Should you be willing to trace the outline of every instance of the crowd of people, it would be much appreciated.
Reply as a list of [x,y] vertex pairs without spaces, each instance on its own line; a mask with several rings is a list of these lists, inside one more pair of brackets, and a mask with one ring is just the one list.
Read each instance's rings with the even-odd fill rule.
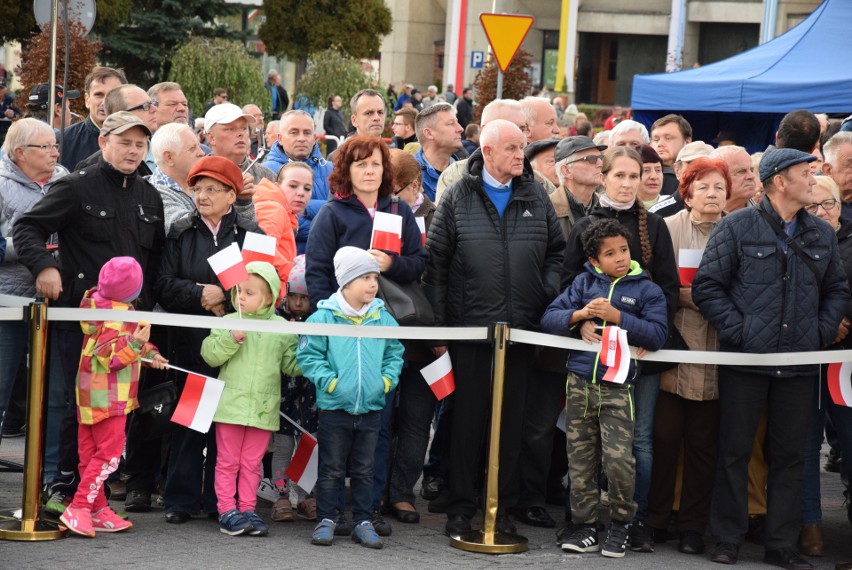
[[[517,343],[508,345],[501,430],[497,532],[516,533],[516,523],[556,529],[548,503],[565,507],[556,541],[564,551],[620,557],[675,538],[682,553],[703,554],[709,529],[712,562],[734,564],[745,539],[765,545],[765,563],[793,569],[813,568],[802,555],[823,556],[818,462],[825,432],[840,457],[845,482],[852,464],[852,411],[828,398],[826,366],[684,364],[644,361],[644,354],[664,348],[745,354],[847,349],[852,318],[852,133],[808,111],[793,111],[782,119],[773,145],[754,156],[725,136],[714,145],[693,139],[692,127],[681,115],[664,115],[648,128],[617,108],[600,133],[560,97],[491,100],[473,123],[473,90],[419,93],[409,84],[397,93],[362,90],[351,98],[346,119],[340,95],[330,94],[322,125],[331,143],[320,147],[314,115],[292,108],[276,71],[267,76],[274,118],[267,126],[257,101],[239,108],[221,89],[194,123],[180,84],[165,81],[143,91],[116,69],[97,66],[86,78],[83,94],[89,117],[64,129],[60,150],[57,124],[48,122],[46,85],[34,87],[28,116],[10,123],[0,165],[0,293],[26,297],[42,294],[57,306],[110,308],[234,318],[380,326],[398,324],[379,292],[382,282],[421,288],[438,327],[488,326],[496,322],[584,340],[591,351],[566,351]],[[127,485],[123,511],[145,513],[161,502],[167,523],[182,525],[199,513],[216,519],[225,535],[266,535],[270,527],[257,512],[257,491],[270,481],[273,521],[316,520],[310,541],[328,547],[341,535],[374,549],[393,531],[390,519],[417,525],[416,483],[431,512],[446,513],[449,536],[471,531],[481,503],[491,389],[492,345],[473,341],[421,341],[297,335],[85,321],[51,326],[44,471],[46,509],[77,535],[122,531],[133,525],[109,506]],[[176,426],[164,434],[148,434],[134,413],[142,396],[171,381],[180,389],[187,380],[180,368],[223,380],[226,385],[209,433]],[[274,260],[247,264],[249,278],[228,291],[207,259],[256,232],[276,237]],[[0,419],[4,416],[26,353],[24,324],[0,322]],[[302,489],[284,475],[302,431],[317,435],[320,459],[316,489]],[[456,378],[455,392],[439,400],[420,375],[421,367],[448,353]],[[401,217],[398,250],[373,248],[374,223],[380,215]],[[623,342],[637,348],[636,357],[622,361],[607,352]],[[56,87],[59,108],[80,93]],[[352,512],[346,516],[345,478],[350,478]]]

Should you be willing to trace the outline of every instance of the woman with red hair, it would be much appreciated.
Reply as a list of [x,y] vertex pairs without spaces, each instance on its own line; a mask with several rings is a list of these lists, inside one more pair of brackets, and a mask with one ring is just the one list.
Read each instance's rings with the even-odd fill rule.
[[[719,416],[717,366],[712,365],[681,364],[662,373],[656,410],[654,430],[654,452],[648,516],[648,524],[664,534],[672,510],[679,457],[683,448],[683,480],[678,522],[680,538],[678,549],[683,553],[698,554],[704,551],[703,536],[707,526],[719,438]],[[674,325],[690,350],[718,350],[716,331],[702,315],[692,300],[692,279],[715,224],[722,218],[731,189],[731,180],[726,163],[720,159],[698,158],[689,164],[682,176],[679,191],[687,208],[665,219],[672,239],[681,279],[680,295]]]

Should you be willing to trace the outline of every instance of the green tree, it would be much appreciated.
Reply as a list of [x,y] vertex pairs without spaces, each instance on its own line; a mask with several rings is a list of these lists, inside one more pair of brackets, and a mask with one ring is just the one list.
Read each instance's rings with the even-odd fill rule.
[[[519,48],[503,77],[502,99],[514,99],[518,100],[530,94],[531,87],[531,79],[529,73],[531,62],[531,53]],[[499,69],[496,59],[492,56],[477,74],[474,83],[476,106],[474,110],[474,122],[480,122],[481,113],[485,106],[496,98],[496,90],[497,76]]]
[[264,85],[264,80],[260,62],[249,54],[244,45],[237,41],[218,38],[193,38],[190,42],[179,49],[173,58],[169,80],[180,83],[192,109],[195,114],[201,114],[205,102],[211,98],[215,88],[220,87],[227,89],[230,101],[241,106],[250,103],[256,104],[266,113],[270,113],[271,99]]
[[370,79],[364,72],[359,61],[346,56],[335,46],[310,56],[306,71],[298,83],[296,98],[305,97],[314,105],[319,108],[326,108],[327,98],[332,94],[340,95],[343,100],[344,107],[341,111],[345,117],[348,113],[348,103],[351,97],[361,89],[373,87]]
[[[39,30],[35,20],[32,0],[2,0],[0,4],[0,44],[9,41],[19,41],[23,44],[27,43],[34,34],[38,34]],[[127,18],[131,8],[133,0],[97,0],[97,13],[94,32],[98,33],[110,29]],[[69,6],[74,6],[74,0],[69,0]],[[60,4],[60,20],[62,16],[62,8]]]
[[105,32],[102,37],[104,51],[102,57],[107,64],[123,68],[130,82],[146,86],[169,78],[172,59],[179,48],[195,37],[225,37],[234,39],[240,35],[231,31],[227,25],[215,23],[217,18],[237,13],[240,8],[221,0],[126,0],[132,3],[133,9],[126,21]]
[[265,0],[263,6],[266,19],[258,33],[269,54],[276,56],[285,56],[293,60],[303,60],[310,55],[327,49],[333,45],[338,45],[350,56],[357,58],[373,58],[379,51],[381,38],[390,33],[392,26],[391,13],[383,0],[315,0],[308,2],[301,0]]

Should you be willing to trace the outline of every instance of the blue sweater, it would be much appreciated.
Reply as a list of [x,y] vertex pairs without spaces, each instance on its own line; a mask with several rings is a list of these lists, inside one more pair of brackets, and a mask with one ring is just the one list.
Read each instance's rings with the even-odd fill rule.
[[[613,307],[621,312],[620,328],[627,331],[629,344],[653,351],[660,350],[668,337],[666,300],[661,288],[651,281],[636,260],[632,261],[627,275],[614,281],[587,262],[584,266],[586,270],[575,278],[570,287],[552,302],[541,319],[542,332],[567,336],[576,328],[568,325],[574,312],[581,309],[594,299],[602,297],[608,298]],[[600,382],[607,370],[606,366],[598,361],[600,353],[581,351],[570,351],[567,369],[593,383]],[[631,359],[628,381],[634,381],[638,375],[637,360]]]

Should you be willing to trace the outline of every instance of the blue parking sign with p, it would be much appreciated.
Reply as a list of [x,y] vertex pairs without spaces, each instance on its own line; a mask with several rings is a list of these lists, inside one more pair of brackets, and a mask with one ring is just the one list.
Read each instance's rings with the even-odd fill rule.
[[485,53],[484,51],[472,51],[470,58],[470,67],[476,69],[483,68],[484,65]]

